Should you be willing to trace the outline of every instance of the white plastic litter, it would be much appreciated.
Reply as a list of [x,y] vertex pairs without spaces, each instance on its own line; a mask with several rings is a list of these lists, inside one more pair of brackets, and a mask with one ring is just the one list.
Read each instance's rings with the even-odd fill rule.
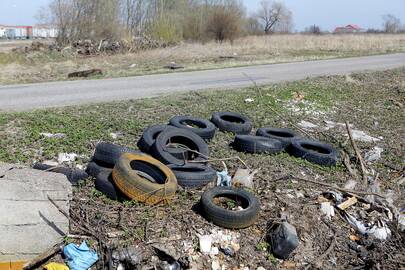
[[59,164],[61,164],[67,162],[72,162],[76,160],[74,159],[76,159],[78,155],[74,153],[59,153],[58,155],[58,159],[57,159]]
[[50,133],[40,133],[40,135],[47,138],[51,138],[60,139],[65,137],[66,135],[62,133],[58,133],[54,134]]
[[319,126],[310,122],[303,120],[299,123],[298,122],[298,126],[300,126],[300,127],[308,130],[315,129],[319,128]]
[[245,103],[250,103],[254,102],[254,99],[250,98],[246,98],[248,99],[245,99]]
[[379,160],[381,157],[381,153],[383,152],[383,148],[376,146],[373,149],[365,154],[365,161],[370,163]]
[[254,185],[253,182],[254,175],[258,172],[258,170],[254,170],[253,172],[247,169],[244,169],[238,168],[232,180],[232,183],[235,185],[239,184],[245,187],[252,188],[253,188]]
[[228,174],[228,170],[226,169],[222,170],[224,171],[218,172],[217,173],[217,186],[231,186],[232,184],[232,177]]
[[328,220],[332,220],[331,219],[335,214],[334,208],[332,204],[329,202],[322,202],[320,205],[321,212],[326,216]]
[[364,132],[365,131],[357,130],[353,129],[352,131],[353,139],[357,141],[368,142],[377,142],[381,140],[381,138],[376,138],[369,135]]
[[399,228],[401,231],[401,232],[405,231],[405,216],[404,214],[400,214],[398,217],[398,222]]
[[349,224],[353,227],[360,233],[363,235],[367,235],[371,237],[373,237],[380,240],[384,240],[388,239],[391,235],[391,231],[387,226],[385,222],[381,221],[379,223],[381,224],[365,224],[357,219],[351,215],[347,213],[345,213],[345,217]]
[[211,252],[212,242],[212,236],[210,235],[202,235],[204,236],[199,236],[199,239],[200,251],[205,254],[209,254]]

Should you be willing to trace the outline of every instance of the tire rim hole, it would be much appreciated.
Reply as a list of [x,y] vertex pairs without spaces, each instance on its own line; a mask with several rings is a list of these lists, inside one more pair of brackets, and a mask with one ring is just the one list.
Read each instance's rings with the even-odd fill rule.
[[147,180],[153,183],[164,184],[166,183],[166,175],[156,166],[150,163],[138,160],[134,160],[130,162],[131,169],[135,171],[135,173]]
[[310,144],[302,144],[301,146],[304,148],[308,150],[322,154],[329,154],[331,153],[328,149],[318,146]]
[[221,116],[221,119],[228,122],[236,123],[241,124],[245,123],[246,122],[242,119],[238,117],[229,115],[223,115],[225,116]]
[[231,194],[221,194],[219,195],[214,197],[213,201],[215,205],[216,205],[227,210],[236,211],[240,211],[248,208],[249,206],[249,201],[244,198],[240,196]]
[[189,173],[197,172],[195,173],[199,172],[203,172],[204,170],[203,168],[193,167],[175,167],[173,168],[172,169],[172,170],[180,172],[191,172]]
[[294,135],[290,133],[286,132],[278,131],[267,131],[267,134],[272,135],[277,137],[292,138],[294,137]]
[[184,152],[185,160],[193,160],[195,159],[200,155],[196,152],[199,152],[199,149],[196,143],[190,139],[186,137],[178,136],[174,136],[176,137],[171,137],[166,143],[166,148],[169,149],[176,149],[183,150]]

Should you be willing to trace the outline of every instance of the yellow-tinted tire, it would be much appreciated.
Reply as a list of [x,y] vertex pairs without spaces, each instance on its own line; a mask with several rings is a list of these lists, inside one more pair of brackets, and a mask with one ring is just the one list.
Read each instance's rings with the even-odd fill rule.
[[134,154],[126,153],[120,157],[113,170],[113,179],[118,189],[132,200],[143,202],[150,205],[154,205],[163,202],[165,203],[170,201],[174,195],[177,189],[177,179],[171,170],[161,162],[147,155],[141,154]]

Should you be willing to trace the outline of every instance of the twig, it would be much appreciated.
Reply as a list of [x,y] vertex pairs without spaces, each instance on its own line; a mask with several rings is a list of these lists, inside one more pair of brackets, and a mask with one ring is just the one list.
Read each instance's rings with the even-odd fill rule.
[[385,196],[382,195],[378,193],[370,192],[366,192],[350,190],[342,188],[329,184],[321,182],[314,180],[307,179],[293,176],[291,176],[291,178],[311,183],[328,187],[332,189],[333,189],[350,194],[357,197],[360,197],[355,195],[372,195],[385,199]]
[[46,261],[51,257],[53,256],[61,250],[61,246],[63,245],[63,241],[60,242],[53,247],[44,252],[29,262],[28,262],[23,266],[23,270],[28,270],[33,269],[40,265],[42,263]]
[[358,174],[357,176],[356,170],[353,169],[350,162],[350,158],[346,152],[344,151],[342,151],[342,153],[343,159],[342,157],[343,163],[347,169],[351,176],[357,180],[358,178]]
[[368,172],[366,168],[365,163],[357,146],[353,138],[352,132],[348,121],[345,122],[347,131],[353,148],[360,163],[362,174],[363,179],[363,183],[366,187],[368,182],[367,176]]

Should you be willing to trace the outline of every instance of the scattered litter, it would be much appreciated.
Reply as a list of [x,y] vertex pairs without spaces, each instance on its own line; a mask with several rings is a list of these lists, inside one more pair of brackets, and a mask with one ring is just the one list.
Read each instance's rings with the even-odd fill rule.
[[118,249],[114,251],[113,250],[112,257],[114,261],[120,262],[119,266],[120,264],[125,269],[124,265],[128,267],[128,269],[135,269],[138,264],[142,261],[142,251],[136,246],[129,246],[129,247]]
[[253,172],[247,169],[244,169],[238,168],[232,180],[233,185],[237,186],[241,185],[248,188],[253,188],[254,185],[253,182],[254,175],[258,172],[258,170],[254,170]]
[[405,214],[401,214],[403,213],[399,214],[398,219],[398,223],[400,231],[403,232],[405,231]]
[[163,67],[165,68],[173,70],[182,69],[184,69],[184,66],[179,65],[174,62],[171,62],[171,63]]
[[345,210],[351,206],[357,203],[357,201],[358,201],[356,197],[350,197],[349,199],[337,205],[337,207],[341,210]]
[[75,161],[75,160],[78,156],[77,154],[73,153],[59,153],[57,158],[58,164],[61,164],[67,162],[71,162]]
[[69,269],[66,265],[58,263],[50,263],[42,267],[45,269],[48,270],[69,270]]
[[68,74],[68,78],[83,77],[88,77],[98,75],[103,75],[103,73],[101,69],[89,69],[91,70],[86,70],[82,71],[74,72]]
[[364,131],[352,129],[353,140],[365,142],[369,142],[369,143],[373,142],[377,142],[381,140],[383,138],[376,138],[369,135],[364,132]]
[[217,172],[217,186],[231,186],[232,184],[232,177],[228,174],[228,170],[225,168],[223,171],[219,172]]
[[200,249],[201,253],[206,254],[210,253],[211,252],[212,240],[212,236],[210,235],[204,235],[199,237],[199,241]]
[[320,209],[322,213],[326,216],[328,220],[332,220],[331,219],[335,214],[334,208],[330,202],[322,202],[320,205]]
[[354,190],[355,186],[356,188],[357,183],[358,182],[352,179],[349,179],[346,183],[344,187],[345,189],[350,190]]
[[298,126],[299,126],[304,129],[311,130],[311,129],[315,129],[319,128],[319,126],[310,122],[303,120],[299,123],[298,122]]
[[248,98],[243,101],[246,103],[250,103],[254,102],[254,99],[252,98]]
[[128,67],[133,68],[134,68],[138,65],[134,63],[135,64],[132,64]]
[[276,227],[271,233],[270,238],[272,250],[273,254],[277,257],[281,259],[287,259],[291,254],[299,245],[299,241],[295,227],[287,222],[283,222]]
[[120,132],[116,133],[112,132],[109,134],[111,138],[115,140],[116,138],[117,140],[118,136],[122,135],[122,133],[118,133]]
[[52,160],[45,160],[47,161],[43,161],[42,164],[54,167],[60,166],[58,165],[60,164],[56,161]]
[[66,135],[62,133],[58,133],[54,134],[50,133],[40,133],[40,135],[44,137],[49,138],[61,139],[65,137]]
[[76,246],[76,245],[72,243],[68,245],[63,248],[63,253],[65,257],[70,270],[86,270],[90,268],[94,263],[98,261],[98,256],[96,252],[92,250],[87,246],[86,242],[83,242],[80,246]]
[[381,153],[383,152],[383,148],[376,146],[373,149],[365,154],[365,161],[369,163],[374,162],[380,159],[381,157]]
[[365,235],[381,240],[385,240],[389,238],[391,234],[391,230],[388,227],[384,221],[379,221],[375,223],[368,223],[366,224],[358,220],[353,216],[350,214],[346,212],[344,212],[344,216],[348,223],[357,230],[360,234]]
[[211,269],[214,270],[221,270],[221,268],[220,264],[217,260],[213,260],[211,264]]

